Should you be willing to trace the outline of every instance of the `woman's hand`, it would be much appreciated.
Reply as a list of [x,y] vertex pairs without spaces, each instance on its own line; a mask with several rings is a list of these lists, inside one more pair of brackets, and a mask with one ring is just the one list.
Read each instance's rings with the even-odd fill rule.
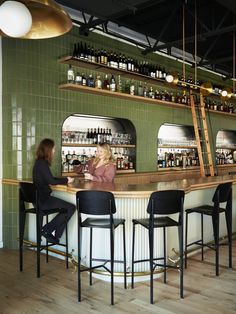
[[85,180],[93,180],[93,176],[89,173],[84,173]]
[[72,177],[67,177],[68,181],[68,185],[69,184],[74,182],[74,178]]

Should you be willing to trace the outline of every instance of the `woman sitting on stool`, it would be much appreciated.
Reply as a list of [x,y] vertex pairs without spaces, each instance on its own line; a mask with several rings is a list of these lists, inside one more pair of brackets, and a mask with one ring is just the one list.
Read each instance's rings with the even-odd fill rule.
[[[75,211],[75,205],[72,204],[58,198],[51,196],[52,191],[48,185],[52,185],[72,183],[74,179],[69,177],[65,178],[55,178],[52,174],[50,168],[55,152],[55,142],[51,139],[43,139],[40,143],[37,149],[36,154],[36,158],[35,163],[33,169],[33,182],[37,189],[38,193],[38,197],[39,207],[42,211],[50,209],[55,209],[59,208],[67,210],[67,220],[65,219],[65,215],[61,213],[57,214],[50,222],[43,227],[42,231],[42,235],[50,242],[54,243],[58,243],[69,220]],[[51,234],[55,231],[55,235]]]

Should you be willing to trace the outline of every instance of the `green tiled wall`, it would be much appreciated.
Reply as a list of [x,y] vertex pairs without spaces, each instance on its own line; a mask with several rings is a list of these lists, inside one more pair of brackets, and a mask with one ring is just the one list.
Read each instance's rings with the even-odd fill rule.
[[[81,40],[91,42],[93,46],[111,48],[117,52],[121,51],[127,56],[131,55],[138,60],[142,60],[139,48],[96,34],[92,33],[86,38],[79,38],[78,29],[73,29],[71,32],[61,37],[47,40],[24,40],[3,38],[3,178],[30,178],[34,156],[35,147],[42,138],[49,137],[56,139],[57,153],[53,166],[54,175],[60,174],[60,159],[61,127],[66,117],[73,113],[82,113],[125,118],[130,119],[136,128],[137,136],[137,171],[156,171],[156,141],[158,130],[161,124],[165,122],[192,125],[190,110],[184,109],[172,109],[151,104],[77,92],[62,91],[58,90],[58,84],[65,80],[68,66],[57,63],[58,57],[70,54],[73,49],[73,44]],[[18,216],[17,187],[3,186],[3,239],[5,247],[16,247]],[[229,117],[225,118],[215,114],[212,118],[213,136],[220,128],[235,129],[235,119]],[[148,57],[148,61],[163,65],[167,68],[181,69],[181,65],[163,57],[152,54]],[[88,75],[87,70],[82,71]]]

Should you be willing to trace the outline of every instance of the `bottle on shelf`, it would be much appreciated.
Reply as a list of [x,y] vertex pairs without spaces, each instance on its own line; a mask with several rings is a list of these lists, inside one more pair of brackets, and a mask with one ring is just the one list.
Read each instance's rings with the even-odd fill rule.
[[95,88],[102,89],[102,82],[100,76],[97,76],[96,80],[95,81]]
[[123,93],[121,92],[123,92],[123,88],[121,78],[119,74],[118,77],[117,88],[117,92]]
[[106,73],[103,83],[103,89],[108,90],[110,89],[110,84],[108,79],[108,75]]
[[71,65],[69,65],[69,67],[67,71],[67,82],[70,83],[74,83],[75,78],[74,71]]
[[114,75],[112,73],[110,81],[110,91],[115,92],[116,90],[116,83]]
[[86,85],[89,87],[95,87],[95,84],[94,79],[91,73],[87,79]]
[[75,84],[82,85],[82,75],[78,72],[77,71],[75,78]]

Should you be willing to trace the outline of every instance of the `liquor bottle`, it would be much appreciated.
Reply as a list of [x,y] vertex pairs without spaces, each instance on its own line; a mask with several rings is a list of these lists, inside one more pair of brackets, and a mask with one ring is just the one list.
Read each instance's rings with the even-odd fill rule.
[[68,151],[66,155],[66,162],[70,163],[71,157],[72,159],[72,154],[71,156],[70,151]]
[[150,98],[154,98],[155,96],[153,92],[153,89],[151,85],[148,92],[148,97]]
[[117,90],[118,92],[122,93],[123,91],[122,83],[120,75],[118,77]]
[[110,91],[115,92],[116,90],[116,83],[114,75],[112,74],[110,81]]
[[95,88],[101,89],[102,87],[102,82],[100,78],[100,76],[97,76],[96,80],[95,81]]
[[109,90],[110,88],[109,79],[108,81],[108,76],[106,73],[103,83],[103,89]]
[[75,43],[74,46],[72,57],[74,58],[78,58],[77,47],[77,46]]
[[82,77],[82,85],[85,86],[86,86],[87,81],[85,76],[83,72]]
[[78,71],[75,77],[75,84],[82,85],[82,76]]
[[144,89],[143,88],[142,82],[140,80],[138,88],[138,96],[143,96]]
[[71,65],[69,65],[69,68],[67,72],[67,82],[70,83],[74,83],[74,79],[75,75],[74,77],[74,71]]
[[135,81],[131,80],[130,87],[130,95],[135,95],[135,87],[134,82]]
[[81,40],[80,46],[79,53],[78,57],[81,59],[85,59],[85,57],[83,45],[83,44]]
[[91,73],[87,79],[87,86],[90,87],[95,87],[94,79],[92,75]]
[[96,144],[98,143],[98,135],[96,129],[97,128],[94,128],[93,135],[93,143]]

